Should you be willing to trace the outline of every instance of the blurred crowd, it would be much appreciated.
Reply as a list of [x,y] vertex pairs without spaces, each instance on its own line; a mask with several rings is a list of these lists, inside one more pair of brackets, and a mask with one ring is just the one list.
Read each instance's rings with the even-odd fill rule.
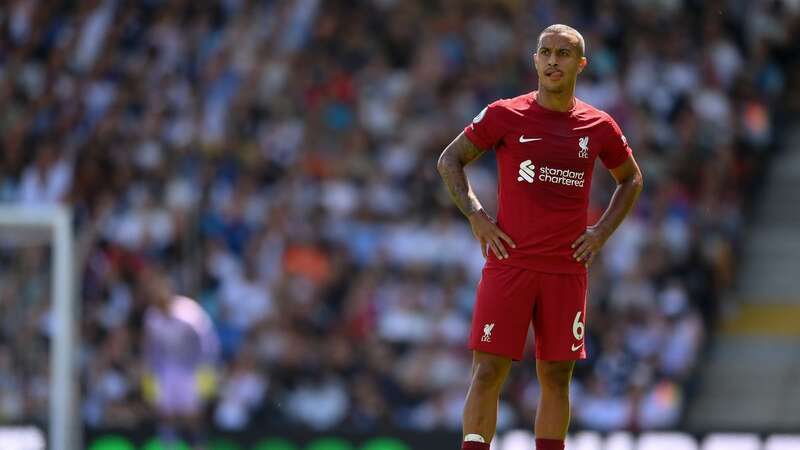
[[[216,0],[92,0],[80,1],[9,0],[0,9],[0,201],[27,204],[68,203],[74,210],[79,248],[82,417],[89,426],[129,426],[149,421],[151,408],[143,392],[143,322],[149,302],[136,273],[154,262],[169,275],[177,292],[195,299],[212,320],[220,346],[215,390],[206,408],[206,419],[223,430],[300,425],[316,429],[392,427],[459,430],[471,363],[466,346],[474,294],[483,259],[467,224],[452,205],[434,166],[441,149],[489,102],[536,89],[531,60],[539,31],[551,23],[571,24],[585,34],[589,66],[579,79],[577,96],[611,114],[620,123],[646,176],[643,197],[591,267],[587,343],[590,358],[578,364],[573,385],[575,425],[599,430],[671,427],[679,423],[699,358],[720,311],[720,297],[731,284],[745,214],[764,162],[778,141],[787,111],[800,110],[799,1],[643,0],[612,1],[502,0]],[[3,249],[0,267],[0,422],[46,415],[47,365],[29,350],[35,344],[44,353],[49,329],[46,248]],[[500,428],[531,426],[538,390],[530,345],[524,362],[515,365],[500,406]],[[495,209],[495,159],[489,153],[469,168],[470,178],[488,210]],[[614,187],[610,175],[596,174],[591,217],[601,214]]]

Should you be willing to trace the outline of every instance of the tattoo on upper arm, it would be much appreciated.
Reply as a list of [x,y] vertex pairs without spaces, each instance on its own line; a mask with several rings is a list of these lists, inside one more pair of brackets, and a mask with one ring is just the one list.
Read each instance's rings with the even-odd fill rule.
[[475,195],[464,172],[464,167],[482,155],[485,152],[476,146],[462,133],[450,143],[440,156],[438,164],[438,169],[450,193],[451,197],[463,214],[467,216],[481,208],[481,204]]
[[462,133],[451,143],[449,147],[452,147],[455,154],[464,166],[479,158],[485,151],[480,149],[476,146]]

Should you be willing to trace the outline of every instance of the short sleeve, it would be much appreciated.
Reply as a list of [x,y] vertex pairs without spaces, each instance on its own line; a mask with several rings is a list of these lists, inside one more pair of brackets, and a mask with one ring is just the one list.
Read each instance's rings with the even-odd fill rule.
[[487,150],[495,146],[502,139],[504,132],[500,116],[503,108],[496,101],[485,107],[472,121],[469,125],[465,127],[464,133],[472,143],[482,150]]
[[626,139],[616,121],[606,114],[608,127],[602,148],[599,154],[599,156],[606,168],[613,169],[625,162],[632,153],[632,150],[628,144]]

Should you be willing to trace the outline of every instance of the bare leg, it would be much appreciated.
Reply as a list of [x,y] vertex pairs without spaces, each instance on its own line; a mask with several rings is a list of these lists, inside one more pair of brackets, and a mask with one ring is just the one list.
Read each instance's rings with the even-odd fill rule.
[[537,438],[550,439],[564,439],[568,431],[570,416],[569,386],[575,361],[545,361],[537,359],[537,374],[541,389],[541,394],[538,405],[535,423],[535,434]]
[[473,354],[473,362],[471,383],[466,399],[463,416],[463,435],[477,434],[483,437],[486,443],[490,442],[495,432],[497,417],[498,402],[501,389],[511,367],[511,359],[504,357],[476,351]]

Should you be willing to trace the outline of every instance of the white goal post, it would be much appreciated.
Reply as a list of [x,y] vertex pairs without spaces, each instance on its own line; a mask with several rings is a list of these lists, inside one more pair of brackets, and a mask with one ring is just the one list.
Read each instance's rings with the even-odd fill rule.
[[47,448],[53,450],[74,450],[78,437],[75,432],[79,428],[77,402],[78,391],[77,376],[77,338],[76,329],[77,313],[75,299],[75,275],[72,221],[71,209],[64,205],[34,206],[0,204],[0,237],[6,242],[19,240],[21,244],[33,234],[43,236],[40,241],[50,241],[52,246],[51,261],[52,334],[50,344],[50,361],[51,373],[50,380],[48,442]]

